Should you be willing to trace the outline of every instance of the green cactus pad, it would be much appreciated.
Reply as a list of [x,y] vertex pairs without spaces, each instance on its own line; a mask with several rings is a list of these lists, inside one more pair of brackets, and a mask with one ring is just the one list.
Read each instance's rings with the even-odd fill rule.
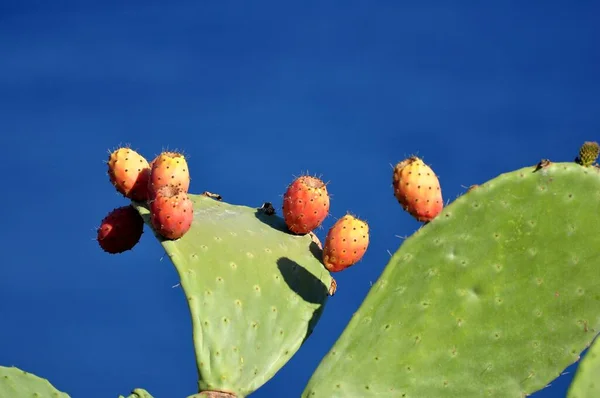
[[568,391],[567,398],[593,398],[600,397],[600,338],[596,338],[596,339],[577,368],[576,374]]
[[136,388],[138,389],[134,389],[130,395],[126,397],[120,395],[119,398],[153,398],[151,394],[145,390],[140,388]]
[[[191,229],[181,238],[174,241],[159,239],[177,270],[191,312],[200,391],[223,391],[243,397],[253,392],[271,378],[293,355],[312,331],[324,308],[332,278],[321,262],[321,251],[308,235],[298,236],[290,234],[281,218],[258,209],[230,204],[201,195],[189,195],[194,204],[194,218]],[[149,211],[138,203],[136,207],[149,226]]]
[[501,175],[473,189],[445,208],[440,215],[405,241],[394,255],[341,336],[319,365],[303,393],[303,397],[325,398],[342,397],[461,397],[521,397],[543,388],[568,366],[578,360],[580,353],[592,342],[600,327],[600,234],[596,231],[600,221],[600,174],[597,168],[585,168],[575,163],[551,163],[546,161],[535,167],[529,167]]
[[69,395],[56,389],[48,380],[22,370],[16,367],[8,367],[0,366],[0,398],[31,398],[35,397],[52,398],[69,398]]

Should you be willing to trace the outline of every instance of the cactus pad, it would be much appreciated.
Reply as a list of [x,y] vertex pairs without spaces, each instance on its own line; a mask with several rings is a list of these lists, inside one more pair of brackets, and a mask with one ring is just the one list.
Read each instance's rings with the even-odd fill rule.
[[134,389],[130,395],[126,397],[120,395],[119,398],[153,398],[152,395],[145,390],[144,389],[136,388],[138,389]]
[[362,397],[515,397],[521,397],[543,388],[568,366],[578,360],[580,354],[592,341],[600,329],[600,234],[596,233],[600,220],[600,176],[598,168],[586,168],[574,163],[544,163],[537,167],[528,167],[501,175],[471,190],[454,201],[436,218],[403,242],[336,343],[317,368],[302,395],[307,398]]
[[28,398],[33,397],[56,398],[70,398],[67,394],[59,391],[47,380],[27,372],[15,367],[6,367],[0,366],[0,397],[13,398]]
[[[194,219],[191,229],[181,238],[175,241],[163,240],[155,233],[177,270],[191,313],[200,392],[224,392],[243,397],[253,392],[271,378],[293,355],[312,331],[324,307],[332,279],[320,260],[322,253],[309,235],[297,236],[289,233],[282,218],[259,209],[229,204],[206,196],[189,194],[194,204]],[[149,226],[148,209],[138,202],[136,207]]]
[[571,385],[568,391],[567,398],[583,398],[600,397],[600,338],[597,338],[579,365]]

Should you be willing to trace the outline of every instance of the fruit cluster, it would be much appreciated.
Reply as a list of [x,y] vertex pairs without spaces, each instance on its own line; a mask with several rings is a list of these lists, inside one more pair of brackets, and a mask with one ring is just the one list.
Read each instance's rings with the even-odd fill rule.
[[[177,152],[162,152],[151,162],[131,148],[121,147],[111,153],[108,160],[108,174],[111,182],[118,192],[134,202],[146,202],[150,213],[150,221],[154,231],[165,239],[175,240],[185,235],[191,227],[194,212],[193,203],[188,194],[190,183],[190,174],[185,156]],[[428,223],[442,211],[443,203],[439,181],[432,169],[415,155],[398,163],[394,169],[393,176],[394,194],[404,209],[419,221]],[[299,235],[312,234],[318,243],[314,230],[320,227],[329,214],[330,198],[326,185],[320,178],[304,175],[293,180],[283,195],[283,218],[290,232]],[[335,222],[328,232],[322,250],[322,262],[329,272],[339,272],[361,261],[369,245],[369,224],[351,214],[346,214]],[[97,241],[106,252],[114,254],[132,249],[139,241],[143,232],[143,220],[136,209],[129,205],[112,210],[103,220],[97,232]]]
[[[394,194],[403,209],[420,222],[428,222],[434,219],[442,210],[444,205],[438,178],[431,168],[416,156],[412,156],[396,164],[393,173],[393,182]],[[284,195],[283,212],[285,222],[291,232],[298,234],[306,234],[312,232],[321,225],[329,213],[330,200],[326,185],[320,178],[309,176],[302,176],[295,179],[288,187]],[[352,215],[347,214],[336,222],[328,231],[323,249],[323,263],[330,272],[339,272],[355,264],[361,260],[365,253],[369,244],[369,227],[366,222]]]
[[[326,185],[320,178],[309,176],[300,176],[289,185],[284,195],[283,205],[284,221],[291,232],[297,234],[306,234],[312,232],[321,225],[329,213],[330,199]],[[363,257],[369,244],[369,228],[367,223],[352,215],[348,214],[341,218],[329,229],[323,249],[323,263],[330,272],[339,272],[359,262]]]
[[[142,155],[130,148],[121,147],[111,153],[108,160],[108,174],[111,182],[118,192],[128,199],[138,202],[148,202],[151,223],[155,231],[165,239],[179,239],[190,229],[193,219],[193,204],[188,195],[190,183],[190,174],[185,156],[177,152],[162,152],[150,163]],[[97,231],[97,240],[104,251],[113,254],[120,253],[132,249],[139,241],[143,232],[143,219],[132,206],[128,205],[114,209],[102,221]]]

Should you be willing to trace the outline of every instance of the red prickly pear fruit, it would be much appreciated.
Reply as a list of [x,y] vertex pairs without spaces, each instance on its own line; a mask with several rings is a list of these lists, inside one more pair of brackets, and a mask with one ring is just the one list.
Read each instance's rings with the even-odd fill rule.
[[187,193],[190,185],[190,176],[187,161],[183,154],[176,152],[161,152],[151,163],[151,169],[148,184],[148,188],[152,197],[163,187],[170,185],[179,187],[181,191]]
[[337,272],[342,271],[360,261],[363,257],[369,245],[369,227],[366,222],[348,214],[337,221],[330,229],[327,234],[323,251],[323,262],[326,268],[331,272]]
[[117,254],[132,249],[139,241],[143,233],[143,228],[144,222],[138,211],[129,205],[114,209],[103,219],[100,226],[97,230],[97,240],[101,248],[106,252],[112,254]]
[[178,239],[188,232],[191,226],[193,219],[193,203],[190,199],[187,193],[177,186],[171,185],[167,185],[156,191],[154,199],[150,203],[150,209],[151,223],[158,234],[167,239]]
[[295,234],[307,234],[320,226],[327,216],[329,212],[330,200],[326,185],[322,180],[316,177],[306,176],[302,176],[295,179],[288,187],[284,195],[283,206],[283,214],[284,220],[289,230]]
[[150,167],[148,161],[141,155],[137,152],[129,148],[121,147],[111,153],[108,162],[108,173],[111,183],[115,186],[116,190],[128,198],[135,201],[146,201],[149,195],[148,190],[148,183],[150,175]]
[[432,169],[428,166],[419,158],[414,155],[396,164],[393,173],[393,182],[394,194],[401,206],[418,221],[423,222],[428,222],[435,218],[442,210],[444,205],[439,181]]

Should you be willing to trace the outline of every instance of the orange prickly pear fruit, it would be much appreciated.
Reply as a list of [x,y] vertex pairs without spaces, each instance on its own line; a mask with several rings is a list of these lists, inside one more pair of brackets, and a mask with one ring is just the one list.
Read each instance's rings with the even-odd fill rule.
[[442,210],[444,205],[439,181],[432,169],[416,156],[413,156],[398,163],[395,167],[393,173],[393,182],[394,194],[398,201],[406,211],[419,221],[424,222],[432,221]]
[[144,201],[148,199],[148,183],[150,172],[149,162],[141,155],[132,149],[125,147],[121,147],[111,153],[108,162],[108,173],[111,183],[115,186],[116,190],[126,197],[135,201]]
[[332,226],[328,232],[323,250],[323,262],[326,268],[331,272],[339,272],[359,262],[363,257],[369,245],[369,227],[366,222],[348,214],[340,219]]
[[190,175],[186,158],[183,154],[176,152],[162,152],[153,160],[148,183],[148,187],[151,199],[160,188],[170,185],[176,186],[182,191],[187,193],[190,185]]

